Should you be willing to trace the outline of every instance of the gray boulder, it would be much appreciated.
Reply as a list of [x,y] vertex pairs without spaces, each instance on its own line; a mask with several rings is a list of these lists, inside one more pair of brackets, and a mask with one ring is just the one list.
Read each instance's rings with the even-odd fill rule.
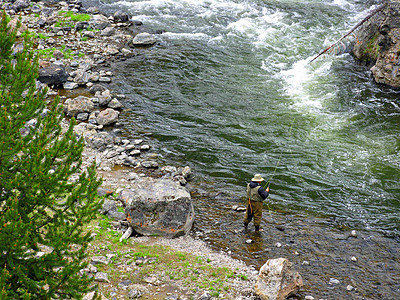
[[67,99],[64,104],[64,112],[69,116],[75,116],[79,114],[80,113],[88,113],[94,110],[94,105],[93,101],[89,98],[82,96],[78,96],[78,97],[71,99]]
[[105,151],[108,147],[108,146],[113,144],[113,139],[111,135],[109,133],[105,132],[101,132],[94,134],[85,136],[85,140],[87,144],[88,145],[92,148],[101,151]]
[[258,296],[263,300],[285,300],[288,296],[293,295],[298,292],[303,285],[302,279],[299,273],[294,271],[293,266],[286,258],[278,258],[276,259],[269,259],[261,268],[255,286],[255,290]]
[[68,74],[66,72],[64,67],[60,65],[55,64],[51,64],[50,66],[42,68],[39,69],[39,75],[38,80],[43,83],[45,83],[49,85],[57,85],[62,84],[66,82],[68,78]]
[[103,111],[101,111],[97,117],[97,123],[100,125],[104,125],[104,126],[113,124],[113,123],[117,122],[119,114],[119,112],[113,109],[109,108],[108,108]]
[[113,27],[107,27],[101,31],[100,35],[102,36],[106,36],[108,37],[114,35],[116,33],[116,29]]
[[139,33],[133,38],[132,43],[135,46],[150,46],[155,44],[156,42],[155,36],[153,34],[145,33]]
[[115,23],[122,22],[120,23],[127,22],[129,21],[129,16],[126,12],[122,11],[117,11],[116,13],[115,11],[113,18],[114,16],[114,21]]
[[130,226],[138,233],[144,235],[159,235],[172,238],[187,234],[191,228],[193,224],[195,216],[190,194],[182,187],[174,181],[167,179],[142,178],[135,181],[132,187],[124,190],[120,193],[119,198],[125,205],[125,213]]
[[99,15],[94,15],[89,22],[89,24],[92,28],[100,30],[102,30],[107,27],[111,25],[108,19],[104,15],[98,14]]

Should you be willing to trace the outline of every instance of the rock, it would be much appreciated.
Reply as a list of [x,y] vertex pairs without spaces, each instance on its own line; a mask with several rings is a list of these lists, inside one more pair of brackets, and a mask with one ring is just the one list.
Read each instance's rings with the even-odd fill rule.
[[389,0],[387,5],[379,12],[373,16],[360,27],[356,32],[356,39],[357,43],[354,43],[352,51],[353,56],[359,61],[368,64],[371,68],[370,70],[376,82],[394,87],[400,87],[400,54],[397,52],[400,47],[400,2],[393,0]]
[[115,23],[122,22],[128,22],[130,17],[129,16],[126,12],[119,10],[120,11],[116,11],[113,16],[114,17],[114,21]]
[[55,64],[51,64],[50,66],[44,68],[40,68],[39,71],[39,75],[38,80],[43,83],[45,83],[49,85],[57,85],[62,84],[67,81],[68,77],[68,75],[66,72],[64,67],[60,65]]
[[306,295],[304,299],[307,300],[314,300],[314,297],[310,295]]
[[349,291],[353,291],[354,289],[354,287],[350,285],[347,285],[346,289]]
[[[89,92],[92,94],[96,94],[98,92],[103,92],[107,90],[103,85],[99,84],[95,84],[90,88]],[[94,74],[93,72],[90,78],[90,81],[96,82],[100,78],[99,73],[95,72]]]
[[96,149],[101,152],[105,150],[109,145],[113,144],[113,139],[111,135],[109,133],[105,132],[101,132],[91,135],[87,135],[85,136],[85,140],[87,144],[88,145],[94,149]]
[[202,293],[194,297],[196,298],[193,299],[198,300],[207,300],[211,299],[211,296],[209,292],[207,291],[203,291]]
[[335,285],[340,283],[340,281],[339,280],[334,278],[330,278],[329,284],[331,285]]
[[140,164],[145,168],[158,168],[158,163],[154,161],[145,161]]
[[82,37],[93,38],[95,37],[95,32],[86,30],[85,30],[83,31],[82,32]]
[[246,242],[246,244],[250,244],[254,241],[251,239],[247,239]]
[[136,299],[141,297],[142,296],[142,292],[136,289],[132,290],[130,290],[127,295],[129,299]]
[[147,46],[154,45],[156,42],[155,36],[151,34],[147,33],[139,33],[133,38],[132,43],[135,46]]
[[108,274],[103,272],[99,272],[95,274],[95,281],[102,282],[109,282],[108,278]]
[[102,36],[106,36],[108,37],[114,35],[116,33],[116,29],[113,27],[107,27],[103,29],[100,34]]
[[352,230],[350,234],[350,237],[354,237],[357,238],[357,234],[356,230]]
[[91,264],[95,265],[98,264],[103,264],[107,265],[111,263],[110,259],[106,258],[108,257],[102,256],[93,256],[91,260]]
[[101,111],[97,117],[97,123],[104,126],[113,124],[114,123],[118,120],[119,114],[119,112],[113,109],[109,108],[108,108],[103,111]]
[[30,4],[30,0],[17,0],[15,1],[13,6],[14,6],[15,11],[17,11],[17,12],[28,8]]
[[117,99],[113,98],[108,104],[108,107],[114,109],[119,109],[123,108],[123,106]]
[[358,259],[354,256],[352,256],[351,259],[353,262],[357,262]]
[[282,247],[282,244],[278,242],[275,244],[275,247],[280,248]]
[[99,79],[99,82],[110,83],[112,81],[110,77],[105,76],[101,76]]
[[175,182],[169,179],[143,178],[133,181],[130,189],[124,189],[120,194],[118,198],[125,204],[125,212],[130,226],[138,233],[144,235],[151,235],[156,234],[172,238],[187,234],[193,225],[194,219],[194,209],[192,204],[190,195],[185,189]]
[[73,82],[65,82],[63,86],[64,89],[67,90],[72,90],[77,88],[80,86],[77,83]]
[[89,28],[90,28],[89,22],[85,21],[80,21],[76,23],[75,26],[76,31],[87,30]]
[[78,70],[74,79],[74,83],[75,82],[79,85],[84,85],[88,83],[90,79],[90,74],[84,70]]
[[94,15],[89,22],[89,25],[94,29],[102,30],[111,25],[108,19],[103,15],[97,14],[99,15]]
[[80,113],[89,113],[94,110],[94,104],[92,100],[91,99],[84,96],[79,96],[73,99],[67,99],[64,104],[64,112],[69,116],[75,116]]
[[88,119],[89,115],[88,113],[79,113],[78,115],[77,113],[76,120],[82,121],[86,121]]
[[276,259],[269,259],[261,268],[256,282],[255,289],[258,296],[263,300],[271,300],[269,299],[284,300],[289,296],[298,292],[303,285],[302,279],[299,273],[294,271],[293,266],[286,258],[278,258]]
[[57,59],[62,59],[64,58],[64,54],[59,50],[54,50],[53,52],[53,56]]

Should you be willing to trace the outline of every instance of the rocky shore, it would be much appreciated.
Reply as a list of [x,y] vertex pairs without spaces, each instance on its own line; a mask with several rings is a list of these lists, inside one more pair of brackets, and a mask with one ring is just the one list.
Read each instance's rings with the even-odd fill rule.
[[[109,222],[108,232],[118,235],[124,234],[118,243],[96,238],[90,250],[91,262],[88,269],[82,270],[95,278],[103,299],[178,299],[259,299],[254,290],[258,270],[221,252],[213,251],[202,240],[187,235],[194,221],[194,212],[191,204],[184,209],[191,212],[181,223],[171,220],[163,221],[173,223],[170,234],[161,234],[170,237],[184,236],[174,239],[151,236],[162,231],[140,231],[141,227],[130,222],[129,193],[137,195],[142,190],[153,195],[160,193],[174,199],[185,197],[190,204],[190,195],[183,188],[191,178],[190,167],[160,166],[156,154],[151,152],[152,145],[146,141],[146,136],[122,137],[119,117],[124,111],[125,95],[115,94],[107,86],[113,79],[113,73],[108,69],[113,62],[126,59],[135,55],[137,47],[148,47],[156,43],[156,35],[144,32],[143,23],[132,20],[125,12],[117,12],[111,16],[105,16],[94,7],[84,8],[80,0],[71,0],[64,2],[46,0],[35,2],[28,0],[0,1],[0,5],[11,18],[10,25],[16,27],[20,17],[21,23],[18,34],[21,38],[29,29],[29,34],[35,41],[35,49],[40,56],[39,67],[38,89],[48,88],[48,102],[59,96],[64,106],[65,118],[62,125],[67,129],[71,116],[79,122],[75,127],[75,133],[86,141],[83,155],[83,169],[94,163],[103,182],[98,195],[106,197],[102,212],[107,218],[89,226],[95,236],[101,236],[101,223]],[[125,279],[130,272],[143,270],[142,266],[153,263],[158,259],[145,256],[141,257],[133,256],[136,260],[135,266],[131,266],[132,256],[129,248],[139,243],[148,247],[162,246],[165,251],[177,251],[208,262],[199,269],[235,270],[224,277],[225,290],[212,292],[213,286],[207,288],[195,283],[194,277],[199,273],[205,282],[212,281],[208,274],[194,270],[191,284],[166,276],[166,271],[153,270],[140,284]],[[118,268],[118,274],[111,275],[111,268],[104,267],[115,263]],[[15,54],[23,48],[22,42],[14,48]],[[183,209],[185,201],[180,207],[175,201],[170,207]],[[149,191],[149,187],[158,185],[158,190]],[[91,292],[84,299],[90,299],[94,296]],[[130,228],[135,228],[134,233],[126,231]],[[125,240],[136,233],[135,238]],[[137,209],[131,208],[132,214]]]

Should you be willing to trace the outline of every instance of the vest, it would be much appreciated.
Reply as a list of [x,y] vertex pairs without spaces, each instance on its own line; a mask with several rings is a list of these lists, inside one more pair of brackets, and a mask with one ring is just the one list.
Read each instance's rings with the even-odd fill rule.
[[250,200],[258,202],[262,202],[264,201],[260,195],[259,195],[258,191],[261,187],[262,186],[257,186],[253,188],[250,188],[249,183],[247,186],[247,197],[251,199]]

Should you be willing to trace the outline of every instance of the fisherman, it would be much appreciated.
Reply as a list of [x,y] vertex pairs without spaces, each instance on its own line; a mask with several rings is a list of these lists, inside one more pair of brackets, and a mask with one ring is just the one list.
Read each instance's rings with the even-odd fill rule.
[[254,224],[256,232],[260,232],[260,226],[262,215],[263,202],[269,195],[269,186],[265,190],[260,183],[264,180],[260,174],[255,174],[251,181],[247,186],[247,195],[248,203],[244,220],[244,224],[245,232],[247,232],[248,226],[254,216]]

